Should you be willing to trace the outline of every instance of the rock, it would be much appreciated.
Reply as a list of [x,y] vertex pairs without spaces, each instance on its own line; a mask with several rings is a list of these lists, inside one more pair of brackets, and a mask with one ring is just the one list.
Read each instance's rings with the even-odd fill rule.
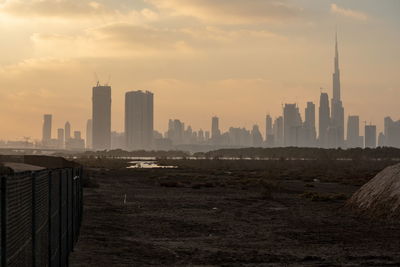
[[348,200],[347,205],[350,208],[358,212],[374,217],[396,218],[400,217],[400,164],[395,165],[385,169],[376,175],[373,179],[363,186]]

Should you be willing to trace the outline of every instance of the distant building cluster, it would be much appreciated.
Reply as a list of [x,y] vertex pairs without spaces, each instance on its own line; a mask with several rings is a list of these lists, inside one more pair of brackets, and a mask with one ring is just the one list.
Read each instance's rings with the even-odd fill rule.
[[[230,127],[227,131],[223,132],[220,127],[220,119],[215,116],[211,118],[211,129],[194,131],[192,127],[177,119],[170,119],[168,123],[168,129],[164,134],[154,130],[154,94],[148,91],[130,91],[125,94],[125,110],[124,133],[112,132],[111,123],[112,90],[110,86],[97,84],[92,90],[92,117],[87,122],[85,140],[80,131],[72,132],[70,123],[66,122],[64,128],[57,129],[56,136],[52,136],[52,114],[44,114],[43,121],[42,139],[40,147],[47,148],[73,150],[99,150],[122,149],[130,151],[137,150],[156,150],[184,149],[198,151],[227,147],[293,147],[354,148],[359,147],[374,148],[378,146],[396,147],[400,149],[400,121],[395,121],[388,117],[384,118],[384,131],[377,134],[377,126],[365,123],[364,136],[360,135],[360,117],[355,115],[347,116],[347,130],[345,134],[345,114],[341,96],[341,88],[338,41],[336,36],[334,66],[334,71],[332,77],[332,98],[325,92],[321,92],[318,111],[314,102],[307,102],[303,118],[297,104],[293,103],[284,104],[282,108],[282,114],[274,119],[268,114],[265,119],[265,135],[262,134],[258,125],[254,125],[251,129]],[[19,147],[32,147],[36,145],[28,140],[13,142],[0,142],[0,146]],[[316,119],[316,112],[318,112],[318,129]]]

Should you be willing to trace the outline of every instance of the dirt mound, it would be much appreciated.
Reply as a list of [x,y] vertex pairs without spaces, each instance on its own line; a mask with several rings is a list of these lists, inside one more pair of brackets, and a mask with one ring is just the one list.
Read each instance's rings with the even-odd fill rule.
[[362,187],[351,197],[347,203],[347,206],[358,212],[375,217],[389,217],[400,218],[400,164],[396,165],[392,166],[385,169],[379,173],[369,182]]

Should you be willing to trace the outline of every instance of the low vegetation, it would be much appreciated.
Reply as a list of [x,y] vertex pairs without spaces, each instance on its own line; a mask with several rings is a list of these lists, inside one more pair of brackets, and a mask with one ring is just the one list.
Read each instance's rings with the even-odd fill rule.
[[236,179],[242,182],[251,183],[257,180],[301,180],[307,182],[308,187],[313,187],[312,182],[316,181],[327,182],[334,182],[359,186],[364,184],[372,178],[383,169],[398,162],[391,160],[327,160],[213,160],[209,159],[193,160],[175,160],[161,159],[158,164],[165,165],[171,165],[188,170],[194,170],[200,173],[204,173],[210,177],[214,176],[221,177],[229,176],[231,181]]

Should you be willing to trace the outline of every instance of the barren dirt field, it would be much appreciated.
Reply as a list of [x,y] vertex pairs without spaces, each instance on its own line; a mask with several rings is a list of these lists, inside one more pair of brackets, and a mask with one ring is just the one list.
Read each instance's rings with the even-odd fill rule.
[[183,167],[176,169],[143,169],[91,170],[91,183],[84,193],[85,207],[84,221],[79,242],[70,260],[71,266],[147,266],[151,265],[168,266],[400,266],[400,224],[358,217],[342,207],[347,199],[365,181],[369,180],[383,167],[378,166],[366,171],[354,170],[361,175],[353,180],[328,182],[312,176],[294,174],[279,176],[254,168],[243,169],[226,167],[212,171],[208,168]]

